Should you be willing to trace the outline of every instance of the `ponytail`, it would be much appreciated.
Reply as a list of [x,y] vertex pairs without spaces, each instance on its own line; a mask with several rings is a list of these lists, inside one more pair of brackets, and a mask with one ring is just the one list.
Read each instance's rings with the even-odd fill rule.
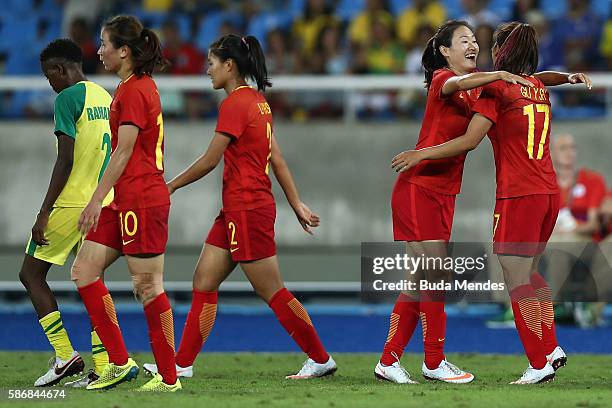
[[223,62],[231,58],[236,65],[241,76],[247,77],[256,82],[259,91],[265,91],[266,88],[273,86],[268,76],[264,53],[258,40],[253,36],[240,37],[231,33],[222,37],[210,45],[210,52],[216,56]]
[[498,47],[494,64],[495,70],[504,70],[518,75],[522,74],[531,75],[536,71],[539,61],[537,35],[535,30],[531,25],[515,22],[502,24],[494,33],[494,46]]
[[473,32],[473,29],[467,22],[458,20],[450,20],[438,28],[434,36],[430,38],[423,52],[422,59],[422,65],[425,76],[425,87],[429,88],[433,78],[433,73],[437,70],[448,66],[448,63],[446,59],[441,53],[439,49],[440,46],[450,47],[452,42],[452,38],[455,30],[461,26],[465,26]]
[[142,23],[135,17],[131,16],[117,16],[104,24],[103,29],[108,32],[110,40],[115,48],[119,48],[124,45],[131,49],[132,55],[133,71],[137,76],[144,75],[152,75],[156,68],[163,70],[170,64],[162,55],[161,44],[157,34],[148,28],[143,27]]

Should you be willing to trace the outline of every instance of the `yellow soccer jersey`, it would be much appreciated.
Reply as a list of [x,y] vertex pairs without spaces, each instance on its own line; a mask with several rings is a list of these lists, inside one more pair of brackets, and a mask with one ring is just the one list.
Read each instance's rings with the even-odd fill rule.
[[[65,134],[75,140],[72,171],[66,184],[54,205],[56,207],[83,207],[87,205],[110,159],[111,151],[111,133],[109,123],[109,111],[112,98],[108,92],[98,85],[89,81],[82,81],[65,89],[56,96],[54,109],[55,135]],[[104,201],[104,205],[109,204],[113,198],[112,189]]]

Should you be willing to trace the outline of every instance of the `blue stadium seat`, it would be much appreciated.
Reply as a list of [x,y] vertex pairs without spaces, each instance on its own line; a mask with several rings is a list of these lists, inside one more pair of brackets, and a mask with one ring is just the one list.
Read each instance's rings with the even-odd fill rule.
[[249,22],[246,29],[246,34],[255,36],[261,44],[262,48],[266,49],[266,39],[267,33],[275,29],[288,29],[291,25],[293,21],[291,13],[286,10],[282,10],[277,12],[263,12],[253,17]]
[[287,10],[292,14],[293,18],[294,19],[295,19],[302,15],[305,8],[306,0],[288,0]]
[[447,14],[447,19],[455,19],[460,17],[465,14],[462,6],[459,0],[442,0],[441,3],[445,7]]
[[515,1],[513,0],[491,0],[488,9],[493,12],[502,20],[509,20],[512,16],[512,11]]
[[336,15],[345,21],[351,20],[365,8],[365,0],[341,0],[336,9]]
[[612,1],[608,0],[592,0],[591,9],[596,13],[601,16],[605,19],[612,18]]
[[542,1],[540,7],[541,10],[544,14],[550,20],[555,19],[561,16],[566,13],[567,9],[567,0],[559,0],[553,1],[547,0],[549,1]]
[[410,6],[411,6],[412,2],[411,0],[390,0],[389,5],[391,13],[395,16],[399,16],[402,12]]
[[228,21],[233,25],[239,28],[243,25],[243,18],[241,14],[232,12],[219,11],[210,13],[203,18],[196,33],[194,40],[196,47],[202,51],[206,51],[211,43],[218,39],[220,27],[224,22]]

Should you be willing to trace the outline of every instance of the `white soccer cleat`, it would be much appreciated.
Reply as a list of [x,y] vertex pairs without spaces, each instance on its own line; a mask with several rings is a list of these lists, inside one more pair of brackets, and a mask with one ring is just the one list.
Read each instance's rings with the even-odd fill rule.
[[379,361],[376,366],[374,371],[375,377],[381,380],[386,381],[393,382],[399,384],[419,384],[410,378],[410,374],[400,365],[399,361],[394,362],[391,366],[385,366]]
[[90,384],[95,381],[99,379],[99,377],[95,372],[94,370],[89,370],[89,372],[84,376],[74,381],[66,382],[63,387],[78,388],[85,388]]
[[[176,366],[177,377],[189,378],[193,377],[193,366],[184,367]],[[146,363],[142,365],[146,373],[153,376],[158,373],[157,365],[150,363]]]
[[445,360],[443,360],[437,368],[432,370],[427,367],[424,362],[422,366],[422,375],[428,380],[434,380],[456,384],[463,384],[472,382],[474,379],[474,375],[462,370],[453,364]]
[[520,379],[516,381],[511,382],[510,384],[524,385],[529,384],[535,384],[547,382],[553,380],[555,376],[555,372],[552,366],[547,362],[545,366],[541,369],[535,369],[530,365],[524,372]]
[[317,363],[313,360],[309,358],[305,361],[304,365],[298,373],[294,375],[289,375],[284,378],[289,379],[308,379],[322,377],[334,374],[337,370],[337,366],[335,362],[331,356],[330,356],[327,362],[322,364]]
[[567,363],[567,356],[561,347],[557,346],[551,353],[546,356],[548,362],[553,368],[556,372],[560,368],[565,366]]
[[52,357],[49,361],[49,368],[47,372],[36,380],[34,384],[37,387],[52,386],[60,382],[64,378],[82,373],[84,367],[84,363],[78,352],[74,351],[70,359],[66,361],[64,361],[56,357]]

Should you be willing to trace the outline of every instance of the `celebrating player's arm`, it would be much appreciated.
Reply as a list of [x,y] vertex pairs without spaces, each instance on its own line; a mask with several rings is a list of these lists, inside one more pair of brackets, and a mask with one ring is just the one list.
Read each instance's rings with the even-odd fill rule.
[[78,228],[82,233],[86,233],[93,227],[94,231],[96,230],[102,207],[103,200],[113,187],[123,172],[132,154],[139,131],[137,126],[129,124],[122,124],[118,130],[118,140],[117,145],[111,156],[109,163],[90,201],[83,211],[78,222]]
[[58,152],[48,189],[34,225],[32,228],[32,240],[38,245],[44,246],[49,244],[44,233],[48,223],[50,214],[54,204],[64,188],[72,170],[74,150],[74,139],[63,133],[57,133],[58,148]]
[[547,86],[555,86],[565,84],[577,84],[584,83],[589,90],[592,89],[592,82],[590,78],[586,74],[582,73],[566,73],[554,71],[542,71],[544,72],[535,73],[534,76],[539,79]]
[[494,71],[492,72],[476,72],[458,76],[454,76],[447,80],[442,87],[442,94],[447,96],[459,91],[468,90],[484,86],[498,80],[514,84],[519,84],[531,87],[534,87],[533,83],[522,77],[505,71]]
[[204,177],[216,168],[222,157],[225,150],[232,140],[231,136],[225,134],[216,131],[205,153],[202,155],[186,169],[166,184],[170,194],[177,190],[198,180]]
[[303,229],[308,233],[312,235],[313,233],[310,227],[317,227],[321,224],[319,216],[312,212],[300,199],[299,194],[291,173],[285,161],[279,146],[273,134],[272,136],[271,147],[271,164],[274,174],[295,214]]
[[417,150],[404,151],[393,158],[391,165],[396,172],[403,172],[415,166],[423,160],[433,160],[453,157],[475,149],[485,136],[494,123],[485,116],[477,113],[473,117],[465,134],[442,144]]

